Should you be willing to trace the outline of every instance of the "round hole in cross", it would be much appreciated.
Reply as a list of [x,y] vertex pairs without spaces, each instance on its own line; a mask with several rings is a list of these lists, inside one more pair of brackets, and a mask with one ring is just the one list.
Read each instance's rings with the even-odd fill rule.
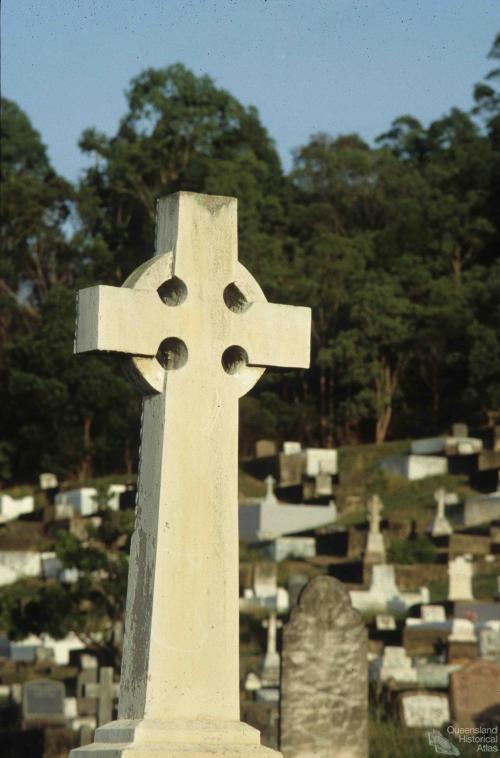
[[246,352],[241,346],[234,345],[227,348],[222,355],[222,365],[226,373],[231,374],[236,374],[243,370],[248,364],[248,356]]
[[166,370],[179,369],[183,367],[187,363],[188,355],[187,345],[181,339],[174,337],[169,337],[162,341],[159,347],[156,357],[161,366]]
[[179,278],[175,276],[164,282],[157,290],[161,300],[167,305],[172,306],[177,306],[184,302],[187,296],[187,285]]
[[223,294],[223,298],[226,305],[230,310],[236,313],[241,313],[247,310],[250,306],[250,304],[236,284],[233,282],[225,287]]

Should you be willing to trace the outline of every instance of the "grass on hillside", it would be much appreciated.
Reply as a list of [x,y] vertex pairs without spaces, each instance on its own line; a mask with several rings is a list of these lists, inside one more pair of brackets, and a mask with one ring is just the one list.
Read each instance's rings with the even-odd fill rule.
[[[110,484],[125,484],[137,481],[137,474],[111,474],[100,477],[93,477],[83,480],[70,480],[61,482],[60,487],[61,491],[65,491],[85,487],[94,487],[99,490],[103,490],[108,488]],[[263,496],[266,490],[265,483],[254,478],[240,469],[239,472],[239,489],[241,493],[248,497],[256,497]],[[2,494],[8,494],[15,498],[19,498],[28,495],[34,494],[37,488],[33,485],[16,485],[16,486],[2,490]]]
[[[395,520],[415,520],[419,528],[424,527],[434,517],[436,506],[433,494],[438,487],[445,487],[447,491],[456,491],[461,498],[475,493],[468,485],[466,476],[441,475],[411,482],[400,476],[384,472],[379,465],[380,459],[391,456],[407,455],[410,450],[410,440],[402,440],[378,445],[372,444],[343,447],[339,448],[339,465],[340,483],[338,489],[342,494],[359,493],[363,498],[378,493],[384,504],[383,518],[391,517]],[[357,512],[341,515],[338,520],[339,525],[349,526],[366,521],[366,515],[363,509]]]
[[[410,729],[401,724],[394,721],[385,721],[376,715],[369,718],[369,758],[436,758],[437,753],[434,747],[429,744],[428,732],[432,729]],[[457,738],[447,736],[445,725],[438,731],[460,750],[460,758],[471,758],[478,755],[477,746],[459,743]]]
[[496,569],[490,573],[484,573],[473,576],[473,594],[476,599],[481,600],[492,600],[496,598],[498,589],[497,582],[497,574]]
[[[462,498],[475,493],[468,485],[466,476],[443,475],[411,482],[402,477],[384,472],[379,465],[380,459],[389,456],[409,454],[410,448],[410,440],[400,440],[378,444],[353,445],[339,448],[339,465],[340,483],[336,487],[338,495],[359,494],[363,499],[375,493],[380,496],[384,504],[383,517],[406,521],[415,520],[420,530],[433,518],[435,511],[434,491],[439,487],[444,487],[449,491],[457,492]],[[91,486],[101,489],[107,488],[111,483],[125,483],[136,480],[136,475],[114,474],[103,477],[91,478],[81,482],[73,481],[62,482],[62,489],[66,490],[84,486]],[[242,495],[248,497],[259,497],[265,495],[265,483],[239,469],[239,490]],[[338,517],[337,525],[348,526],[365,522],[366,514],[364,508]],[[16,497],[32,493],[35,488],[27,486],[18,486],[4,491]]]
[[[491,573],[483,573],[474,575],[472,581],[473,595],[476,600],[491,601],[497,597],[497,570],[493,566]],[[433,581],[428,584],[431,602],[442,602],[447,600],[448,594],[448,581]]]

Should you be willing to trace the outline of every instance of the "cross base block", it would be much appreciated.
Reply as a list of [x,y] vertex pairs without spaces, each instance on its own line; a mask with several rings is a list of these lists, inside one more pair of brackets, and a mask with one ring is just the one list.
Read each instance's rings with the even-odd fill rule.
[[282,758],[281,753],[261,745],[259,731],[242,722],[174,720],[170,721],[140,720],[126,720],[122,719],[105,725],[96,730],[94,743],[72,750],[69,758],[242,758]]

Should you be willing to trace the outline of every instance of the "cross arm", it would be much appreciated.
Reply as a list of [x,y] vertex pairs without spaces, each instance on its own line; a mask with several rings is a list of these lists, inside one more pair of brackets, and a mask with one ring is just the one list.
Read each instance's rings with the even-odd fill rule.
[[158,297],[158,304],[151,302],[151,292],[143,290],[135,290],[125,287],[117,287],[101,285],[80,290],[78,296],[75,353],[102,351],[121,352],[136,355],[154,356],[162,339],[158,332],[157,325],[160,319],[153,317],[161,312],[162,304]]
[[250,365],[256,365],[280,367],[307,368],[310,363],[311,309],[306,307],[281,305],[267,302],[255,302],[242,314],[234,314],[242,320],[243,341],[242,345],[247,352]]

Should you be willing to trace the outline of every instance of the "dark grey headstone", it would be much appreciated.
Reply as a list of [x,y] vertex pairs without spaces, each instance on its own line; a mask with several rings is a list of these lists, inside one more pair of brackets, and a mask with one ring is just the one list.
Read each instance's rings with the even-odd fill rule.
[[64,713],[64,706],[65,690],[64,685],[60,682],[44,679],[27,682],[23,687],[22,712],[24,724],[66,725],[66,720]]
[[283,633],[281,688],[281,750],[285,758],[337,758],[342,755],[351,758],[368,758],[368,698],[367,633],[360,615],[352,608],[348,592],[340,582],[332,577],[320,576],[312,580],[301,592],[299,603],[294,609]]
[[76,694],[77,698],[85,698],[85,686],[88,684],[96,684],[98,681],[98,673],[97,669],[87,669],[80,672],[77,677]]

